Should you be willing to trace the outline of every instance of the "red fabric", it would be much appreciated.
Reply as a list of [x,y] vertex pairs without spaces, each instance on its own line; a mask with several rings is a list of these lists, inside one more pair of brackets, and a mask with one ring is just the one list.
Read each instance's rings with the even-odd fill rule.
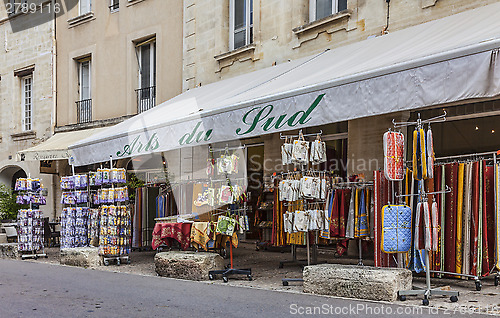
[[179,242],[182,249],[185,250],[190,246],[191,223],[157,223],[153,230],[152,248],[155,250],[161,245],[164,244],[168,246],[172,246],[172,240],[175,240]]
[[374,198],[375,202],[374,217],[374,265],[376,267],[381,267],[381,253],[380,249],[381,243],[380,239],[381,231],[381,211],[382,207],[380,207],[380,183],[381,171],[374,171]]
[[[439,271],[441,264],[441,253],[443,252],[443,248],[441,245],[441,239],[442,231],[441,226],[438,226],[438,248],[437,252],[433,253],[435,255],[434,260],[434,270]],[[442,191],[441,187],[442,179],[442,170],[441,166],[434,166],[434,177],[435,187],[434,187],[436,191]],[[435,194],[435,198],[438,205],[438,224],[441,224],[441,202],[442,194]]]
[[339,237],[339,217],[340,203],[342,195],[342,190],[336,190],[334,196],[332,208],[331,218],[330,229],[330,237],[335,238]]
[[452,272],[456,272],[456,241],[455,243],[456,235],[456,205],[458,182],[458,163],[447,164],[445,168],[445,184],[449,185],[453,190],[452,192],[445,195],[446,206],[445,211],[446,224],[445,229],[445,244],[444,248],[445,258],[445,271]]
[[495,266],[495,209],[494,167],[492,166],[486,166],[486,162],[483,162],[483,233],[483,267],[482,271],[483,275],[488,275],[493,267]]
[[471,236],[471,251],[470,255],[471,259],[471,275],[477,275],[477,269],[478,247],[478,242],[479,220],[479,210],[480,198],[479,191],[480,193],[479,170],[479,162],[474,162],[473,165],[472,188],[473,192],[472,197],[472,213]]

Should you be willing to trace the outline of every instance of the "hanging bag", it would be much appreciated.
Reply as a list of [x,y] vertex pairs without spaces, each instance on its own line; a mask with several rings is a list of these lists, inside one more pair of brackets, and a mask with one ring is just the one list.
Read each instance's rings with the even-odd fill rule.
[[217,226],[215,232],[223,235],[232,236],[234,232],[236,223],[236,220],[232,218],[225,216],[219,216],[218,219]]
[[293,163],[301,164],[303,165],[308,163],[309,143],[310,142],[305,141],[304,137],[302,133],[303,132],[299,132],[299,136],[297,140],[294,141],[292,151],[292,159]]

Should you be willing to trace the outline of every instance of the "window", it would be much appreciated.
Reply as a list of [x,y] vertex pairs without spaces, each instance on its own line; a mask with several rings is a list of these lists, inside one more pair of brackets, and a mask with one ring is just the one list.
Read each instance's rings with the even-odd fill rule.
[[110,5],[109,7],[111,12],[115,12],[119,11],[119,0],[110,0]]
[[91,88],[91,58],[88,58],[77,61],[78,65],[78,79],[79,101],[77,101],[77,123],[84,123],[92,121],[92,111]]
[[91,10],[91,0],[79,0],[79,15],[83,15],[90,12]]
[[138,102],[138,113],[142,112],[156,106],[155,102],[156,92],[156,38],[152,38],[136,45],[136,52],[138,61],[139,77],[139,89],[137,90]]
[[33,120],[32,114],[33,116],[33,76],[29,75],[21,78],[22,88],[22,131],[31,131],[32,129]]
[[347,0],[310,0],[310,22],[318,20],[347,9]]
[[252,43],[253,41],[253,0],[230,0],[230,37],[229,42],[230,50],[236,49]]

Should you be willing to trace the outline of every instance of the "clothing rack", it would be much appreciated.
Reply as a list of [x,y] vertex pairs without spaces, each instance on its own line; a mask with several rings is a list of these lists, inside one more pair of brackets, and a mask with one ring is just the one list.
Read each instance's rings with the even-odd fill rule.
[[321,129],[319,133],[309,134],[303,134],[301,129],[300,131],[299,129],[299,134],[297,135],[282,135],[282,133],[280,133],[280,139],[284,140],[290,138],[297,138],[301,136],[304,137],[310,137],[314,136],[322,135],[322,131]]
[[396,129],[404,127],[413,126],[415,125],[420,127],[425,124],[429,124],[433,123],[442,122],[446,121],[446,117],[447,113],[444,109],[444,114],[431,118],[424,120],[423,121],[420,117],[420,113],[418,113],[418,117],[417,121],[411,122],[396,122],[393,118],[392,122],[394,126],[394,129]]
[[215,149],[210,146],[209,147],[209,151],[212,152],[222,152],[236,150],[245,149],[246,147],[246,145],[231,147],[229,147],[226,143],[226,147],[224,148],[219,148]]
[[[424,295],[423,304],[425,306],[429,305],[429,297],[433,295],[450,296],[450,300],[454,302],[458,301],[459,292],[457,291],[434,289],[431,288],[430,277],[431,272],[441,274],[451,274],[466,277],[472,277],[474,276],[454,273],[450,273],[438,271],[433,271],[429,269],[430,265],[429,250],[425,250],[425,264],[426,284],[426,288],[417,290],[404,290],[398,292],[400,300],[405,301],[407,296]],[[445,194],[451,192],[451,188],[447,187],[446,191],[438,191],[430,193],[426,193],[423,189],[418,194],[404,195],[402,196],[419,196],[423,198],[430,194]],[[475,279],[480,280],[476,275]]]

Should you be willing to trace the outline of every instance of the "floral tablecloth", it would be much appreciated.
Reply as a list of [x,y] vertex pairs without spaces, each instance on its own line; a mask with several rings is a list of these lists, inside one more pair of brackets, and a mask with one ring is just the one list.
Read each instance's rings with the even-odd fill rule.
[[157,223],[153,229],[152,242],[152,247],[155,251],[160,245],[172,246],[172,240],[175,240],[179,242],[182,249],[185,250],[190,246],[191,223]]

